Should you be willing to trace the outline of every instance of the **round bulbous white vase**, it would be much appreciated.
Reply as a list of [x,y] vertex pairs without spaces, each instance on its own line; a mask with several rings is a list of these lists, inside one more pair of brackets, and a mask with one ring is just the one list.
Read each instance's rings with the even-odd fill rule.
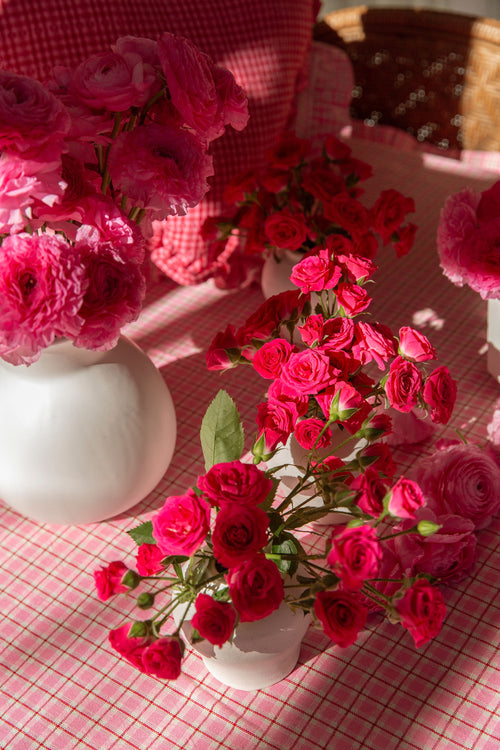
[[500,383],[500,299],[490,299],[487,303],[487,338],[488,342],[487,363],[488,372]]
[[144,352],[130,340],[122,336],[112,351],[100,352],[77,348],[69,341],[61,340],[48,347],[34,364],[14,366],[0,359],[0,498],[13,509],[33,520],[60,525],[74,525],[98,522],[127,510],[146,497],[162,478],[172,458],[176,439],[176,415],[171,395],[158,369]]
[[261,287],[263,294],[266,299],[284,291],[293,290],[298,289],[290,280],[289,278],[295,264],[297,263],[304,257],[302,253],[285,249],[281,249],[267,255],[262,268],[261,277]]
[[[248,691],[263,689],[279,682],[292,672],[296,665],[300,654],[301,643],[311,622],[311,616],[300,611],[294,612],[284,601],[279,608],[263,619],[252,622],[239,623],[236,627],[232,640],[227,642],[220,647],[211,644],[205,640],[189,646],[200,655],[207,670],[224,685],[241,690]],[[183,635],[189,645],[192,631],[191,623],[187,618],[181,629]],[[181,607],[174,612],[174,617],[179,623],[181,614]]]

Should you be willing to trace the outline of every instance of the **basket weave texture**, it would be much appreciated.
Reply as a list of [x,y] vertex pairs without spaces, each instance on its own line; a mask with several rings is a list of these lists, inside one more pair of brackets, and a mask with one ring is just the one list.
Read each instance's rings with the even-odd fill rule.
[[315,40],[338,46],[348,54],[354,69],[355,84],[351,108],[351,115],[369,125],[383,124],[395,126],[412,134],[417,140],[444,149],[500,150],[500,21],[456,13],[414,9],[359,6],[329,13],[315,26]]

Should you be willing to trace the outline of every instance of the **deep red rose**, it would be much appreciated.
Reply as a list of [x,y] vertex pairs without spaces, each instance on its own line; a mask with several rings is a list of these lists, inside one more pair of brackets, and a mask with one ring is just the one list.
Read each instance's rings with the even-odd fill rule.
[[101,567],[94,571],[94,579],[97,595],[101,601],[105,601],[115,594],[123,593],[129,590],[128,587],[122,584],[122,580],[128,569],[122,561],[113,561],[105,567]]
[[364,287],[346,282],[341,282],[337,287],[335,293],[337,297],[338,304],[345,310],[346,315],[353,317],[366,309],[371,302],[371,298]]
[[404,477],[400,477],[392,488],[387,510],[395,517],[414,519],[417,511],[425,505],[425,499],[422,491],[418,484],[414,481]]
[[196,599],[195,605],[196,611],[191,620],[191,624],[199,633],[202,638],[204,638],[214,645],[222,646],[232,635],[237,616],[235,609],[229,603],[215,600],[210,596],[201,592]]
[[142,576],[147,576],[154,575],[164,569],[161,562],[165,556],[156,544],[143,543],[138,548],[136,559],[136,564],[137,572]]
[[290,276],[290,280],[304,293],[315,291],[320,291],[334,288],[338,282],[341,276],[341,269],[328,258],[327,251],[321,251],[317,254],[307,256],[295,265]]
[[417,229],[417,225],[410,223],[400,228],[397,232],[397,238],[394,242],[394,248],[398,258],[402,257],[407,254],[413,245]]
[[399,334],[399,352],[405,358],[417,362],[422,362],[436,358],[436,351],[426,336],[417,330],[408,326],[400,327]]
[[355,323],[355,342],[353,346],[353,354],[364,364],[374,360],[380,369],[383,370],[388,360],[396,354],[396,341],[389,327],[383,324],[360,321]]
[[456,399],[457,391],[457,383],[451,376],[447,367],[441,366],[433,371],[428,377],[425,382],[423,393],[424,400],[430,408],[430,412],[431,420],[436,423],[447,424],[452,414]]
[[153,536],[159,548],[164,555],[185,555],[190,556],[201,547],[209,530],[210,518],[210,505],[202,498],[198,496],[191,490],[180,496],[171,496],[166,499],[163,506],[152,519]]
[[301,186],[318,200],[323,202],[328,201],[333,195],[346,190],[345,180],[333,171],[329,166],[325,166],[322,160],[316,160],[310,163],[309,169],[303,173]]
[[269,379],[275,379],[280,377],[283,366],[288,360],[295,348],[287,339],[276,338],[264,343],[262,347],[256,351],[252,363],[255,370],[263,377]]
[[326,218],[334,222],[349,233],[355,240],[364,235],[370,229],[370,217],[368,211],[360,202],[353,198],[347,193],[339,193],[332,197],[330,201],[326,202],[324,208],[324,213]]
[[376,518],[383,512],[383,501],[388,489],[387,481],[383,479],[377,471],[370,466],[364,473],[357,476],[352,483],[352,488],[358,491],[356,502],[359,508],[365,513]]
[[206,358],[206,364],[208,369],[212,371],[223,370],[229,369],[235,366],[239,358],[239,346],[235,336],[235,326],[229,323],[224,332],[217,333],[207,351]]
[[266,401],[258,404],[256,421],[259,429],[259,435],[263,434],[264,436],[266,450],[270,452],[274,450],[280,442],[284,444],[292,432],[296,421],[298,417],[297,409],[293,401],[286,401],[275,399],[269,399]]
[[166,637],[162,637],[150,643],[142,653],[142,661],[143,671],[153,676],[163,679],[176,679],[180,676],[183,648],[179,639],[173,635]]
[[262,550],[267,545],[269,520],[266,513],[258,507],[235,504],[224,504],[217,514],[212,535],[213,551],[217,561],[228,568],[235,567]]
[[372,224],[375,231],[379,233],[385,245],[390,239],[392,234],[397,231],[405,219],[407,213],[415,211],[415,207],[414,200],[404,196],[396,190],[390,189],[381,191],[380,196],[374,205],[371,210]]
[[294,251],[298,250],[306,241],[308,233],[308,227],[303,213],[294,213],[290,210],[286,208],[280,211],[276,211],[266,218],[264,225],[264,232],[269,243],[275,247],[287,249]]
[[108,635],[108,639],[111,646],[122,656],[126,659],[141,672],[146,672],[142,660],[142,656],[151,641],[145,637],[129,637],[128,634],[132,625],[130,622],[116,629],[111,630]]
[[238,612],[241,622],[252,622],[266,617],[280,607],[284,597],[284,587],[280,572],[274,562],[266,558],[262,553],[254,556],[230,570],[226,576],[232,601],[234,606]]
[[333,378],[330,370],[330,359],[326,354],[315,349],[308,349],[292,354],[283,368],[281,379],[284,384],[294,392],[301,394],[310,394],[317,393],[321,390],[329,385],[335,378]]
[[321,591],[317,594],[314,606],[314,611],[326,635],[337,645],[344,649],[355,642],[366,621],[368,610],[357,592],[344,590],[336,590],[334,591]]
[[276,168],[288,169],[290,167],[298,166],[305,156],[310,152],[311,142],[307,139],[298,137],[295,133],[288,132],[282,135],[277,145],[267,152],[267,160],[270,165]]
[[325,423],[321,420],[315,417],[311,417],[298,422],[295,427],[294,435],[300,446],[307,450],[326,447],[331,443],[331,432],[329,428],[325,429]]
[[410,632],[417,648],[423,645],[439,634],[446,612],[446,607],[441,592],[427,581],[422,579],[415,582],[396,603],[396,609],[400,616],[402,626]]
[[378,539],[375,529],[367,525],[363,525],[358,527],[346,528],[339,533],[334,533],[332,537],[332,547],[327,557],[328,564],[341,580],[344,588],[351,590],[357,590],[361,588],[365,580],[376,577],[382,556],[382,547]]
[[423,380],[422,375],[416,366],[412,363],[399,356],[391,363],[389,375],[385,385],[385,391],[391,405],[395,409],[402,412],[410,412],[417,404],[418,398],[422,385]]
[[211,467],[207,473],[198,478],[198,486],[203,492],[212,506],[222,507],[225,503],[235,503],[243,505],[258,505],[264,501],[271,490],[273,486],[272,482],[256,465],[237,461],[218,463]]

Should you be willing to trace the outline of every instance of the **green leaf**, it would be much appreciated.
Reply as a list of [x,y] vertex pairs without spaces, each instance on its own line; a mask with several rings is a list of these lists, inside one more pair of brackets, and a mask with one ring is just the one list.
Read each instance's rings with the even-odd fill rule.
[[200,433],[200,439],[205,462],[206,472],[215,464],[223,462],[228,462],[240,459],[244,448],[244,432],[238,411],[233,400],[226,391],[220,390],[207,409],[202,422]]
[[[279,542],[272,543],[271,550],[272,554],[286,555],[279,560],[273,559],[281,573],[288,574],[292,576],[295,574],[298,566],[298,562],[297,558],[299,550],[298,544],[295,539],[291,534],[283,534]],[[294,557],[290,558],[289,555]]]
[[156,541],[153,536],[152,531],[152,521],[147,521],[132,529],[127,532],[136,543],[139,546],[144,543],[152,544],[156,544]]

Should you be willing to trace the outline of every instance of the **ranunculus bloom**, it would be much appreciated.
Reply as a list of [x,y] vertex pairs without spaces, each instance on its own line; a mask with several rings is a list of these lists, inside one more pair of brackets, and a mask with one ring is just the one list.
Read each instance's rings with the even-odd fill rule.
[[401,518],[415,518],[416,512],[425,505],[425,498],[421,489],[415,481],[404,477],[400,477],[392,488],[388,505],[388,509],[391,515]]
[[247,560],[230,570],[226,576],[232,601],[238,613],[241,622],[252,622],[268,616],[281,605],[284,597],[284,587],[280,572],[274,562],[266,558],[262,553]]
[[377,364],[379,369],[383,370],[388,360],[396,354],[396,345],[394,337],[389,327],[383,324],[377,323],[370,323],[363,321],[355,322],[354,343],[352,350],[354,355],[364,364],[374,360]]
[[214,645],[222,646],[232,635],[237,616],[236,612],[232,605],[228,602],[216,601],[213,597],[203,593],[199,593],[197,597],[195,603],[196,612],[191,621],[192,626],[197,630],[202,638],[204,638]]
[[339,533],[334,533],[332,537],[332,547],[327,557],[328,564],[339,578],[346,589],[356,590],[361,588],[365,580],[376,577],[382,555],[382,549],[375,530],[371,526],[363,525],[358,527],[346,528]]
[[103,196],[99,194],[92,194],[85,202],[85,222],[78,229],[76,235],[77,242],[85,242],[91,247],[99,251],[103,244],[111,247],[122,258],[139,263],[143,262],[145,255],[144,237],[135,222],[131,221],[109,196]]
[[341,276],[341,268],[330,260],[326,251],[320,253],[308,256],[295,265],[290,276],[290,280],[304,293],[312,291],[320,291],[334,288],[337,284]]
[[443,450],[439,450],[421,462],[419,469],[419,483],[426,497],[428,506],[435,510],[438,514],[456,514],[473,521],[477,529],[485,528],[500,508],[500,467],[488,453],[475,444],[454,444]]
[[235,366],[239,358],[239,346],[235,336],[235,326],[229,323],[225,330],[217,334],[208,348],[206,356],[206,362],[208,370],[224,370],[229,369]]
[[149,124],[128,132],[122,132],[113,143],[109,156],[108,167],[115,189],[128,196],[133,205],[146,209],[153,219],[163,219],[170,215],[182,215],[201,201],[208,189],[207,178],[213,174],[212,157],[207,154],[198,139],[187,131],[168,125]]
[[314,611],[326,635],[339,647],[345,648],[354,643],[357,639],[360,630],[364,627],[368,612],[368,608],[364,604],[358,592],[343,590],[327,590],[317,593],[314,605]]
[[145,672],[146,670],[143,664],[142,659],[143,654],[150,643],[150,639],[143,637],[127,637],[131,627],[131,623],[128,623],[118,628],[111,630],[108,635],[108,639],[111,646],[122,656],[126,659],[141,672]]
[[203,499],[198,496],[190,489],[186,494],[179,496],[171,496],[167,498],[162,508],[152,519],[153,536],[159,548],[164,555],[184,555],[191,556],[201,547],[209,530],[210,518],[210,505]]
[[307,238],[308,229],[304,215],[301,213],[294,214],[290,209],[284,208],[283,210],[274,212],[266,218],[264,225],[264,232],[269,243],[275,247],[295,251],[301,247]]
[[325,423],[321,420],[315,417],[311,417],[297,422],[294,434],[297,441],[304,449],[309,450],[327,447],[331,441],[331,430],[327,427],[325,430]]
[[145,65],[141,57],[133,53],[121,53],[110,51],[106,51],[92,55],[77,66],[72,76],[69,91],[76,99],[91,109],[100,109],[105,108],[113,112],[123,112],[134,106],[142,106],[148,99],[156,82],[156,75],[151,65]]
[[105,567],[100,567],[94,571],[94,580],[98,598],[102,601],[109,599],[112,595],[128,591],[128,588],[122,584],[122,580],[128,569],[122,561],[113,561]]
[[318,392],[329,385],[336,379],[332,377],[330,369],[330,360],[327,355],[314,349],[308,349],[298,352],[292,353],[283,368],[281,378],[282,382],[294,392],[301,394],[313,394]]
[[169,636],[159,638],[148,645],[144,650],[141,657],[142,661],[143,671],[148,674],[163,679],[177,679],[181,673],[182,650],[181,643],[177,637],[173,636]]
[[231,462],[218,463],[211,467],[207,473],[198,478],[198,486],[204,493],[211,505],[216,506],[222,506],[227,503],[234,503],[244,505],[258,505],[264,501],[273,487],[273,483],[257,466],[236,460]]
[[235,130],[240,131],[246,127],[249,118],[248,103],[247,97],[243,88],[237,84],[233,75],[228,69],[223,66],[217,65],[212,68],[212,72],[215,85],[218,104],[218,115],[223,125],[231,125]]
[[80,255],[87,285],[81,306],[78,312],[83,321],[82,327],[74,338],[75,346],[98,350],[109,350],[116,345],[122,327],[137,318],[141,310],[145,292],[145,282],[141,265],[134,260],[129,259],[122,248],[113,249],[109,243],[91,245],[82,239],[74,246]]
[[44,86],[36,80],[10,71],[0,70],[0,151],[19,155],[28,160],[37,160],[40,164],[59,161],[63,145],[63,140],[69,129],[70,123],[69,116],[61,102]]
[[348,282],[341,282],[337,287],[335,291],[338,303],[344,310],[347,316],[353,317],[363,311],[369,306],[371,299],[365,288],[356,284],[352,284]]
[[[428,520],[441,526],[434,534],[424,537],[414,533],[395,536],[392,545],[405,575],[411,577],[420,574],[428,574],[447,584],[456,583],[471,573],[476,559],[477,538],[472,520],[456,515],[437,515],[427,507],[417,513],[417,521]],[[406,520],[394,532],[403,531],[415,525],[415,520]]]
[[33,235],[22,233],[8,236],[3,240],[0,259],[0,356],[15,364],[30,363],[37,359],[42,349],[52,343],[56,336],[75,336],[82,322],[79,312],[85,288],[84,270],[74,249],[61,236],[46,233]]
[[391,406],[399,411],[405,412],[409,412],[417,405],[418,397],[422,384],[422,375],[416,366],[412,363],[399,356],[391,363],[389,375],[385,385],[385,391]]
[[396,603],[396,609],[401,618],[401,625],[410,632],[417,648],[423,645],[439,634],[446,612],[446,608],[443,597],[440,591],[426,580],[421,579],[415,582]]
[[451,376],[447,367],[441,365],[429,375],[424,384],[423,395],[424,400],[430,408],[430,416],[432,421],[436,423],[447,424],[452,414],[455,403],[457,392],[457,383]]
[[425,361],[436,358],[436,351],[426,336],[417,330],[408,326],[400,327],[399,334],[399,350],[401,355],[407,359],[418,362]]
[[212,535],[213,553],[218,562],[229,568],[234,567],[261,551],[266,546],[268,539],[268,530],[269,520],[267,515],[261,508],[234,503],[235,504],[224,504],[217,514]]
[[475,230],[477,226],[476,212],[480,197],[470,188],[465,188],[458,192],[449,196],[446,200],[440,214],[440,218],[437,233],[437,243],[441,267],[445,275],[455,285],[462,286],[465,281],[464,277],[465,269],[461,263],[462,251],[470,236]]
[[415,211],[415,204],[413,199],[405,197],[395,189],[388,189],[382,191],[378,199],[371,210],[372,220],[374,230],[379,233],[385,245],[391,239],[391,235],[398,229],[405,219],[406,214]]
[[283,366],[288,360],[295,348],[287,339],[277,338],[264,343],[262,347],[256,351],[252,364],[255,370],[263,377],[269,379],[275,379],[280,377]]
[[137,572],[142,576],[151,576],[163,570],[161,562],[165,555],[156,544],[143,543],[138,548],[136,558],[136,564]]

